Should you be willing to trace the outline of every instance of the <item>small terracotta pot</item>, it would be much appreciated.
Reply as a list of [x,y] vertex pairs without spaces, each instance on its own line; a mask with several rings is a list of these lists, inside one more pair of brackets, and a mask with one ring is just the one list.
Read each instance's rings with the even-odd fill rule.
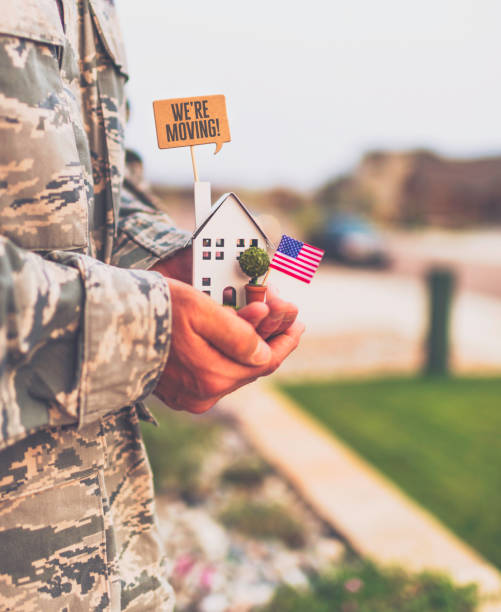
[[247,284],[246,286],[245,284],[246,300],[247,304],[258,301],[264,303],[266,296],[267,287],[262,285],[255,285]]

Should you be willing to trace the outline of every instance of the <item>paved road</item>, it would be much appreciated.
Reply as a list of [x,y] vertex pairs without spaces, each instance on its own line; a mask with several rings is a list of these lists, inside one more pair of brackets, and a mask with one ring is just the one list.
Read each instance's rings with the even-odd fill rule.
[[[300,349],[285,363],[280,372],[283,376],[353,375],[377,373],[411,373],[419,370],[423,362],[423,344],[427,323],[427,295],[422,278],[388,272],[354,271],[326,264],[317,274],[312,284],[308,286],[275,271],[270,274],[270,282],[278,286],[281,295],[296,302],[300,306],[301,316],[307,327]],[[501,299],[460,288],[455,298],[451,322],[452,352],[453,367],[459,372],[501,372]]]
[[395,232],[387,234],[387,238],[393,258],[392,272],[421,279],[432,265],[447,266],[455,272],[457,279],[457,285],[460,290],[472,291],[495,297],[501,298],[501,230],[489,230],[461,233],[434,230],[420,233],[409,233]]

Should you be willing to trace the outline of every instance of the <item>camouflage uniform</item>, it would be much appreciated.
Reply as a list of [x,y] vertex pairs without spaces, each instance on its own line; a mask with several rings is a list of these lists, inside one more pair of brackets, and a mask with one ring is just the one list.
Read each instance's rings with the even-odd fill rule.
[[140,401],[153,389],[167,359],[171,327],[171,312],[167,282],[158,274],[146,271],[152,264],[179,249],[187,241],[166,216],[121,193],[123,174],[124,85],[126,68],[112,0],[3,0],[0,21],[0,604],[0,610],[170,610],[173,602],[155,527],[151,475],[138,428],[138,415],[149,416]]

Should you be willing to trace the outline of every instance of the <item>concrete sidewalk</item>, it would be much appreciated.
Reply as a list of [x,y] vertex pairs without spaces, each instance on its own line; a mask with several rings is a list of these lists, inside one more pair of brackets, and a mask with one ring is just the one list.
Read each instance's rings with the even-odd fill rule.
[[[242,389],[221,401],[219,407],[237,419],[247,437],[270,463],[289,479],[320,516],[348,539],[351,544],[360,554],[385,564],[399,564],[411,570],[434,569],[446,572],[458,583],[476,582],[483,596],[494,597],[501,596],[501,574],[475,551],[463,542],[429,513],[420,507],[385,477],[333,435],[310,418],[291,401],[272,389],[265,382],[259,382]],[[492,612],[501,611],[501,598],[498,603],[486,604],[481,610]]]
[[[298,305],[301,319],[307,326],[299,347],[283,364],[276,374],[286,377],[300,377],[344,376],[391,373],[410,374],[420,370],[424,361],[424,341],[427,326],[428,304],[425,282],[421,279],[403,277],[392,273],[338,268],[324,263],[311,284],[306,285],[274,270],[270,275],[269,283],[276,286],[284,298],[292,300]],[[501,370],[501,299],[466,291],[458,291],[453,304],[451,320],[451,368],[455,374],[499,374]]]

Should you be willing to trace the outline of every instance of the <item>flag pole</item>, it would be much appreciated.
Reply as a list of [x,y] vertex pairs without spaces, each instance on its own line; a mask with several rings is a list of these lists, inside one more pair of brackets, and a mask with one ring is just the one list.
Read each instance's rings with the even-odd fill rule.
[[194,178],[195,182],[199,182],[198,170],[197,167],[196,160],[194,152],[194,146],[192,145],[191,144],[190,149],[191,157],[193,170]]
[[263,279],[262,283],[263,287],[266,283],[268,277],[270,273],[270,269],[269,267]]

